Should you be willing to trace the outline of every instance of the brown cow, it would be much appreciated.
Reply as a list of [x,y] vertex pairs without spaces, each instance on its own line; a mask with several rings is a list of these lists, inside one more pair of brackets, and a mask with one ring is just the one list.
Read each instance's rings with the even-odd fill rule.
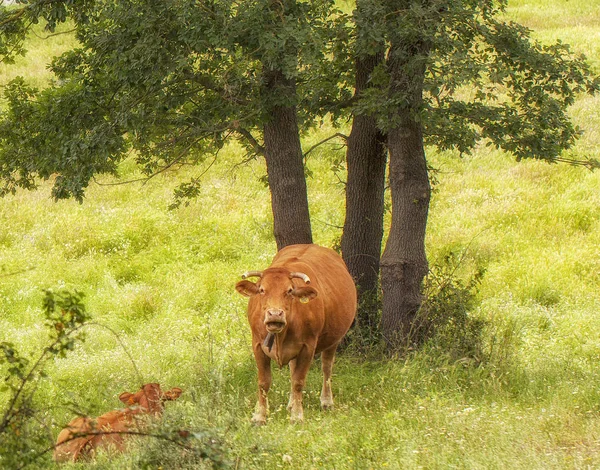
[[291,374],[291,392],[288,407],[291,411],[291,422],[303,421],[302,393],[309,368],[315,354],[321,353],[323,380],[321,403],[323,410],[333,407],[331,387],[331,374],[335,353],[338,345],[354,320],[356,309],[356,288],[343,260],[334,250],[311,244],[287,246],[277,253],[270,267],[263,271],[251,271],[244,274],[241,278],[256,277],[260,279],[255,283],[245,280],[236,283],[236,290],[241,294],[250,298],[248,305],[248,317],[252,333],[253,349],[258,369],[258,383],[259,387],[257,408],[252,420],[255,424],[265,424],[268,409],[267,394],[271,385],[271,359],[281,367],[289,363]]
[[144,385],[136,394],[125,392],[118,397],[128,407],[124,409],[111,411],[95,419],[87,417],[79,417],[72,420],[59,434],[53,456],[54,460],[59,462],[74,461],[93,455],[98,448],[107,448],[112,447],[118,451],[124,451],[127,433],[139,431],[140,419],[145,415],[158,416],[162,413],[164,401],[177,399],[183,393],[179,387],[163,392],[157,382]]

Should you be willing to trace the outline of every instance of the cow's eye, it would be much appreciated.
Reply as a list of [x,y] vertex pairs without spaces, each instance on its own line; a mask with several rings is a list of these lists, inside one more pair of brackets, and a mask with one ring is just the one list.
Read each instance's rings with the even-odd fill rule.
[[289,287],[291,288],[288,288],[287,293],[288,295],[292,295],[294,290],[293,287]]
[[259,288],[259,293],[262,294],[266,293],[265,292],[265,289],[262,287]]

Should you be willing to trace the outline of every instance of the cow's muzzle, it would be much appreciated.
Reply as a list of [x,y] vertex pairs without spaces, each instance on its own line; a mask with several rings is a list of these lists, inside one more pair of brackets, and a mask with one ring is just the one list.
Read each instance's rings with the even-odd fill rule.
[[277,309],[268,309],[265,314],[265,319],[264,321],[267,331],[271,333],[279,333],[285,328],[286,324],[285,314],[283,310]]

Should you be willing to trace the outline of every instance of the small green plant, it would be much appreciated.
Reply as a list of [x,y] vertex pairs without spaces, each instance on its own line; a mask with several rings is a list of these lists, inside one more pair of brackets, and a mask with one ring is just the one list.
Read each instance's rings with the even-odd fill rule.
[[485,270],[480,268],[466,281],[457,277],[456,272],[463,258],[451,253],[444,258],[442,263],[432,266],[425,281],[424,290],[425,299],[416,317],[409,340],[410,344],[426,344],[440,350],[453,361],[458,360],[479,363],[483,358],[483,336],[485,324],[485,320],[473,316],[472,312],[476,304],[476,296]]
[[341,345],[340,349],[351,354],[368,356],[373,355],[378,356],[382,355],[385,347],[379,324],[381,319],[381,295],[371,296],[363,295],[357,308],[359,312],[368,312],[368,314],[357,314],[357,318],[365,319],[362,321],[356,321],[350,330],[346,335]]
[[49,345],[45,347],[37,359],[33,362],[23,356],[11,342],[0,342],[0,366],[6,369],[6,376],[1,390],[9,393],[9,399],[2,412],[2,418],[0,422],[0,468],[23,468],[31,464],[49,450],[48,443],[51,436],[48,429],[40,415],[40,410],[35,403],[35,393],[41,380],[46,376],[45,367],[54,357],[63,357],[79,343],[84,340],[83,326],[88,322],[89,316],[83,303],[83,294],[77,291],[73,293],[65,290],[56,293],[47,289],[43,301],[43,310],[49,333]]

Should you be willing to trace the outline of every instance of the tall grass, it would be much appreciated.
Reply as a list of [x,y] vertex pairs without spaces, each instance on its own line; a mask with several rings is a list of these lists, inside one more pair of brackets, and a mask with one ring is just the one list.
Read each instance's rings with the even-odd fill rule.
[[[306,395],[306,423],[293,426],[288,423],[287,402],[289,372],[274,370],[269,425],[254,429],[248,422],[255,402],[256,378],[243,299],[232,288],[242,271],[266,267],[275,251],[268,189],[259,181],[265,170],[260,160],[238,167],[242,150],[230,145],[204,177],[201,195],[187,207],[168,211],[175,185],[203,172],[203,168],[187,168],[141,184],[91,185],[83,205],[72,201],[52,202],[48,182],[34,192],[22,192],[0,200],[0,341],[9,340],[34,355],[45,341],[40,304],[45,287],[84,290],[87,308],[98,325],[88,327],[87,341],[66,358],[55,361],[37,395],[46,410],[45,421],[53,436],[73,417],[69,402],[93,416],[120,406],[116,395],[150,381],[185,389],[181,399],[169,405],[164,419],[183,428],[208,431],[207,438],[219,440],[231,464],[240,468],[595,468],[600,466],[600,373],[597,365],[600,358],[600,175],[580,168],[529,161],[516,163],[512,157],[483,147],[466,158],[428,148],[428,160],[440,172],[430,213],[427,247],[431,264],[441,264],[451,255],[461,258],[454,275],[466,283],[479,269],[485,272],[467,315],[482,322],[482,360],[476,362],[446,353],[443,341],[430,343],[406,357],[394,360],[368,359],[349,353],[338,358],[334,376],[335,412],[323,414],[319,409],[320,375],[318,364],[309,373]],[[589,19],[596,17],[600,2],[520,1],[511,1],[506,15],[531,27],[542,42],[562,38],[587,54],[598,71],[598,23]],[[315,242],[332,247],[338,242],[343,222],[343,187],[330,168],[343,157],[343,150],[330,145],[312,153],[307,163],[314,176],[308,181]],[[193,466],[174,450],[159,442],[146,442],[135,451],[115,459],[103,456],[81,468],[135,468],[146,460],[168,469]],[[21,72],[40,86],[48,79],[44,60],[74,43],[67,34],[44,40],[31,37],[31,53],[15,67],[0,70],[2,82]],[[585,132],[571,155],[599,158],[600,133],[599,97],[580,97],[571,113]],[[103,184],[119,183],[139,176],[131,162],[122,164],[120,179],[100,179]],[[321,139],[318,133],[305,137],[306,146]],[[41,467],[51,467],[50,459],[39,462]],[[0,391],[0,405],[7,397]]]

